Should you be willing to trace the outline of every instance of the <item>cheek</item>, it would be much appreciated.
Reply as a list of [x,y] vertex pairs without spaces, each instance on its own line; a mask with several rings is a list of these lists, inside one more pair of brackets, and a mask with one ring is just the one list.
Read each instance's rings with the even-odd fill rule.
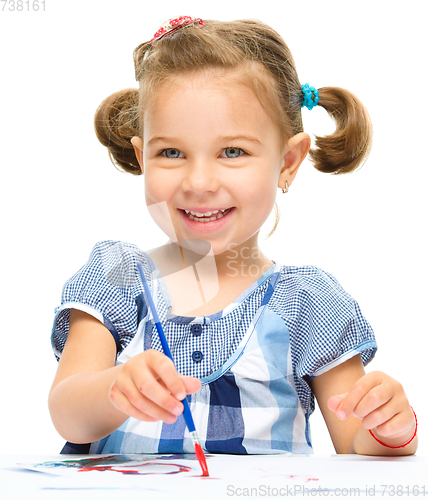
[[172,196],[170,184],[166,180],[162,180],[155,176],[149,174],[145,178],[145,199],[148,210],[153,220],[164,233],[173,241],[177,241],[172,219],[168,206],[168,204]]
[[258,184],[258,189],[252,190],[250,198],[251,208],[249,215],[254,225],[260,228],[265,224],[273,210],[276,201],[277,189],[276,185],[271,182],[261,181]]
[[148,169],[145,175],[145,195],[147,204],[158,203],[164,201],[168,201],[170,195],[170,191],[171,183],[167,181],[166,175],[160,175]]
[[277,191],[277,187],[274,181],[265,177],[264,179],[260,178],[250,186],[249,186],[247,191],[248,197],[254,210],[261,213],[265,213],[269,214],[273,207],[276,200]]

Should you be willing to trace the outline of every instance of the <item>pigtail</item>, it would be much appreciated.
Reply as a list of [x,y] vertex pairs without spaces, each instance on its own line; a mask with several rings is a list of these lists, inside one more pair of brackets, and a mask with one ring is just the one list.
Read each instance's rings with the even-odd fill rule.
[[334,133],[325,137],[315,136],[315,149],[310,150],[309,155],[313,162],[316,169],[322,172],[337,174],[350,173],[363,164],[369,155],[372,143],[372,124],[368,112],[359,99],[350,92],[341,88],[333,87],[319,88],[319,101],[318,105],[323,107],[336,122],[336,129]]
[[139,93],[137,89],[126,89],[115,93],[105,99],[99,106],[95,114],[94,122],[96,135],[101,144],[107,147],[110,159],[114,165],[118,166],[127,172],[137,175],[142,173],[132,145],[130,141],[132,137],[139,135],[139,115],[138,111],[139,101]]

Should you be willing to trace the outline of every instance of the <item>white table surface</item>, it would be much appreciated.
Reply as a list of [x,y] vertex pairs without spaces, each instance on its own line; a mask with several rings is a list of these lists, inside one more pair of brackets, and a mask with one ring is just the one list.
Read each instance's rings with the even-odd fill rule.
[[[412,496],[428,499],[428,457],[413,456],[405,457],[366,457],[355,455],[277,455],[251,456],[209,455],[207,461],[211,478],[199,478],[200,468],[194,457],[166,456],[129,455],[134,460],[141,457],[140,462],[149,467],[141,467],[142,474],[124,474],[118,465],[115,471],[103,470],[80,471],[76,468],[39,467],[32,471],[30,465],[52,462],[87,459],[95,456],[81,455],[57,455],[53,456],[23,455],[0,455],[0,499],[79,499],[164,499],[198,498],[202,499],[251,498],[311,498],[340,497],[355,498],[405,498]],[[192,470],[173,474],[165,474],[181,464],[190,465]],[[163,472],[147,473],[154,470]]]

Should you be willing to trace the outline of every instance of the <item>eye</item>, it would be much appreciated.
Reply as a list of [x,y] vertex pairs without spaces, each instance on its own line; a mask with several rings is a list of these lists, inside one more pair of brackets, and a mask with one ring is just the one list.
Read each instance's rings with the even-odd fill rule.
[[174,148],[168,148],[161,151],[161,155],[165,156],[165,157],[173,159],[180,158],[182,154],[178,149]]
[[224,153],[226,158],[237,158],[243,154],[245,154],[245,153],[242,149],[235,147],[227,147],[229,148],[225,148],[223,152]]

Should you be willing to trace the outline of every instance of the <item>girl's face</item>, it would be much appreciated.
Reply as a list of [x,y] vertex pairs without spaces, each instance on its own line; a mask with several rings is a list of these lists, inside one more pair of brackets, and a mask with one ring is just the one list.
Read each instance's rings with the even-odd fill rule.
[[[144,120],[144,135],[142,143],[142,166],[145,177],[146,203],[150,205],[166,202],[177,240],[188,239],[203,239],[211,244],[215,256],[243,244],[257,241],[257,233],[271,212],[275,201],[278,184],[283,188],[287,177],[280,178],[287,146],[282,146],[279,130],[270,119],[252,90],[245,86],[226,84],[221,80],[222,73],[218,70],[213,72],[181,77],[176,81],[163,83],[145,113]],[[158,224],[171,238],[166,222]]]

